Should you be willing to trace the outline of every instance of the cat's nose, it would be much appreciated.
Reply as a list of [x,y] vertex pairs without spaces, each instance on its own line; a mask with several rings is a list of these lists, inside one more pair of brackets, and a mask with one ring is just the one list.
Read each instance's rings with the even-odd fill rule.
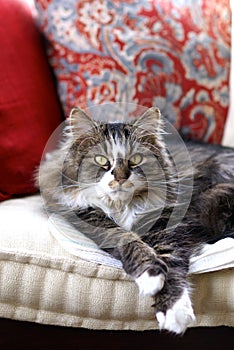
[[120,184],[118,185],[122,185],[127,179],[123,179],[125,178],[121,179],[116,179],[116,181]]
[[122,160],[118,160],[116,164],[116,166],[111,172],[112,175],[114,175],[114,179],[120,184],[124,183],[129,177],[130,175],[130,171],[126,165]]
[[122,175],[118,174],[114,174],[114,180],[120,185],[121,185],[127,180],[129,176],[128,176],[125,174],[120,174]]

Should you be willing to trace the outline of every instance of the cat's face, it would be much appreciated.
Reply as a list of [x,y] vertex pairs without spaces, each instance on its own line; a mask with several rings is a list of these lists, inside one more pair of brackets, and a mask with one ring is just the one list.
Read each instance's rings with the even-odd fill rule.
[[[147,198],[151,192],[155,189],[155,182],[158,182],[158,196],[159,204],[161,205],[160,201],[165,201],[166,192],[165,165],[165,158],[162,154],[162,145],[153,130],[142,130],[136,123],[130,124],[120,124],[116,123],[108,124],[97,124],[83,116],[83,120],[79,119],[83,132],[74,133],[72,145],[69,150],[63,171],[64,176],[64,184],[66,185],[69,178],[77,182],[78,186],[67,187],[70,195],[73,199],[75,205],[87,205],[91,203],[98,205],[105,204],[105,206],[118,208],[129,204],[137,198]],[[81,122],[86,123],[87,130],[83,130]],[[143,118],[147,126],[147,116]]]
[[118,125],[118,128],[114,128],[113,125],[106,125],[104,128],[105,139],[101,142],[93,146],[85,155],[79,165],[78,178],[84,189],[88,187],[93,190],[93,196],[95,195],[104,201],[120,202],[129,203],[134,196],[142,194],[148,191],[147,185],[147,181],[145,172],[149,172],[146,169],[153,160],[153,156],[143,147],[137,142],[132,143],[130,135],[132,130],[129,127],[127,133],[124,125]]

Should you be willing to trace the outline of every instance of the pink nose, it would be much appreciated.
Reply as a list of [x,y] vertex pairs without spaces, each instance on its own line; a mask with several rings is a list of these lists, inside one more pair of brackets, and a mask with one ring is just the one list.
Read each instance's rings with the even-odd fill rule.
[[121,186],[126,180],[127,179],[115,179]]

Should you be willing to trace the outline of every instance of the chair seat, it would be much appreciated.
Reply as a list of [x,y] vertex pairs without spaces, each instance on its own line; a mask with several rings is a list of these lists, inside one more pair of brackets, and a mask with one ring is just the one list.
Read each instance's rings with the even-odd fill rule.
[[[33,322],[63,326],[82,327],[90,329],[128,330],[142,330],[157,329],[151,298],[139,296],[137,287],[130,277],[125,274],[120,264],[104,254],[108,261],[100,261],[101,252],[91,245],[90,250],[81,242],[70,245],[62,239],[63,235],[56,236],[51,227],[57,228],[43,210],[43,204],[40,194],[27,197],[5,201],[0,204],[1,239],[0,244],[0,317]],[[204,273],[205,261],[209,255],[206,250],[202,258],[203,273],[198,273],[199,267],[198,258],[193,261],[191,279],[194,287],[193,296],[193,301],[196,317],[196,323],[192,326],[217,326],[221,325],[234,326],[234,269],[225,267],[231,267],[231,265],[220,264],[221,270]],[[225,249],[230,250],[230,244]]]

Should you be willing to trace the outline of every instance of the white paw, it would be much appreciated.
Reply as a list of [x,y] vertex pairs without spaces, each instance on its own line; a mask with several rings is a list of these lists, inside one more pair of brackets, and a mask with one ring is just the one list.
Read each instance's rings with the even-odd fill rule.
[[184,333],[188,325],[195,321],[195,318],[190,298],[188,292],[189,291],[185,288],[183,293],[180,299],[175,303],[171,309],[167,310],[166,315],[162,312],[160,312],[156,313],[156,317],[158,321],[160,330],[161,329],[165,329],[174,333],[179,334]]
[[136,280],[135,281],[138,286],[140,293],[140,294],[153,296],[155,295],[163,288],[165,280],[165,276],[162,273],[157,275],[158,276],[150,276],[148,272],[149,271],[145,271],[140,277],[136,278]]

